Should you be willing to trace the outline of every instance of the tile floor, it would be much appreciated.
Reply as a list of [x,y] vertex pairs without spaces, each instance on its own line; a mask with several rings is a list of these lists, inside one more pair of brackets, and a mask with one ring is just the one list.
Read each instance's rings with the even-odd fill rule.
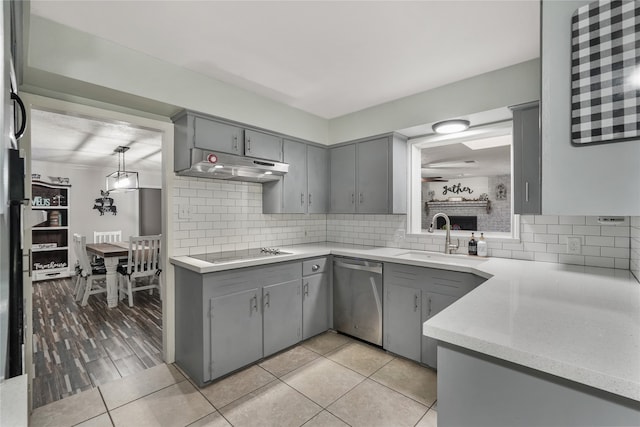
[[327,332],[201,389],[195,386],[174,365],[160,365],[36,409],[31,416],[30,426],[190,426],[194,427],[253,426],[287,426],[324,427],[339,426],[394,427],[398,426],[435,427],[437,422],[436,391],[436,375],[434,371],[342,335]]

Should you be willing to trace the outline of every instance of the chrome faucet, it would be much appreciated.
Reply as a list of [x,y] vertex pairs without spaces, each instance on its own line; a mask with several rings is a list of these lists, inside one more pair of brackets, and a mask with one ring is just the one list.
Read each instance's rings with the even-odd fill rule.
[[442,217],[445,219],[446,227],[446,232],[445,247],[444,254],[450,254],[456,251],[459,247],[459,238],[456,244],[451,244],[450,227],[451,229],[450,221],[449,217],[443,213],[436,213],[433,217],[430,225],[428,229],[428,233],[433,233],[434,228],[434,224],[435,224],[438,217]]

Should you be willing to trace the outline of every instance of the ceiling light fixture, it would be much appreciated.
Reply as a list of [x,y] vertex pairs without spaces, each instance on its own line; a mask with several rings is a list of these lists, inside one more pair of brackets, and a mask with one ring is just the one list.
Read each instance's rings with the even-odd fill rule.
[[113,192],[121,192],[137,190],[139,187],[138,173],[136,172],[126,170],[125,161],[125,152],[129,150],[130,147],[122,146],[118,146],[113,152],[118,153],[118,170],[106,176],[106,191]]
[[467,130],[471,124],[468,120],[458,119],[453,120],[447,120],[435,123],[432,128],[435,133],[442,134],[447,134],[461,132]]

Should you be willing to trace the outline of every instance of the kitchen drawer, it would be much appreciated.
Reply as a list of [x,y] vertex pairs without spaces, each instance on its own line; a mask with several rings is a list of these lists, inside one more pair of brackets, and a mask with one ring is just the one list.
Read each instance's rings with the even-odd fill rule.
[[57,269],[35,270],[33,272],[33,281],[48,280],[59,278],[68,277],[69,273],[67,269],[63,268],[64,269]]
[[322,273],[326,271],[328,263],[326,257],[322,258],[319,258],[303,261],[303,276],[309,276],[307,275]]

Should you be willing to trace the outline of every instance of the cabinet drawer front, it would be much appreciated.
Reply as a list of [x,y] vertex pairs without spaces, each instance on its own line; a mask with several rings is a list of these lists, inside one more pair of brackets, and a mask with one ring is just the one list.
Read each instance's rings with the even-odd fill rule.
[[434,292],[446,295],[461,296],[470,291],[486,280],[470,273],[446,270],[389,263],[385,265],[384,273],[385,283],[391,283],[396,285],[417,287],[429,292]]
[[302,274],[305,276],[313,274],[322,273],[326,271],[328,263],[326,257],[322,258],[318,258],[304,261],[303,264]]
[[300,262],[294,262],[292,263],[278,264],[266,265],[255,268],[254,271],[257,276],[258,283],[262,286],[264,286],[286,282],[301,278]]

